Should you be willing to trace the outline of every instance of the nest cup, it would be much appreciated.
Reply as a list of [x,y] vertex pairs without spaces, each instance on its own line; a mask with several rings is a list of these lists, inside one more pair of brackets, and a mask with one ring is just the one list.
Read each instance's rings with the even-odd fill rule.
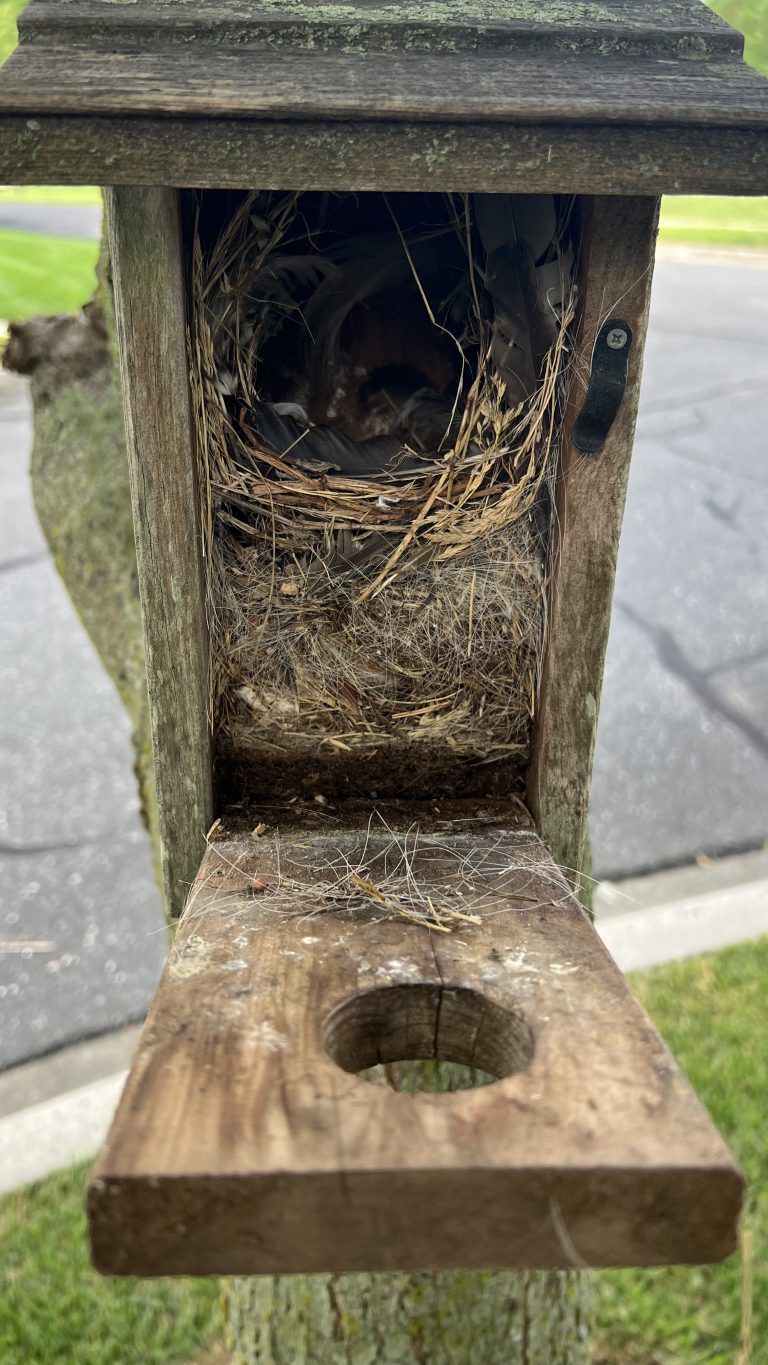
[[328,794],[435,795],[521,789],[540,678],[555,474],[574,306],[575,215],[571,201],[552,197],[264,193],[198,196],[194,206],[191,350],[211,652],[211,714],[219,752],[258,772],[260,791],[294,795],[317,786],[319,765]]

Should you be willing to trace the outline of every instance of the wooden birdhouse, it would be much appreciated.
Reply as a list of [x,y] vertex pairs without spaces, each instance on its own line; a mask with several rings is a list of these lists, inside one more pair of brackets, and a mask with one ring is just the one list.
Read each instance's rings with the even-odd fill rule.
[[[742,63],[742,38],[695,0],[401,5],[227,0],[32,0],[20,22],[21,44],[0,78],[0,181],[106,184],[167,901],[180,923],[114,1124],[90,1187],[90,1224],[95,1264],[110,1273],[175,1274],[649,1264],[718,1260],[734,1248],[743,1177],[607,953],[579,902],[592,757],[617,549],[636,412],[661,193],[768,193],[768,86]],[[490,1083],[445,1094],[372,1083],[409,1060],[464,1064]]]

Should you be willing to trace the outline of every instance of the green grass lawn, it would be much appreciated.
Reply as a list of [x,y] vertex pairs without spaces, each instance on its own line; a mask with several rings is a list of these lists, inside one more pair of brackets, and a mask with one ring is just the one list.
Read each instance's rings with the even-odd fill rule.
[[661,242],[703,247],[768,249],[768,198],[746,198],[695,196],[667,197],[663,199],[660,229]]
[[[91,296],[96,250],[92,244],[65,239],[48,238],[0,229],[0,320],[22,320],[36,314],[76,310]],[[663,203],[660,238],[662,242],[688,245],[768,249],[768,199],[737,199],[699,196],[666,198]],[[712,0],[712,8],[747,34],[746,56],[755,66],[768,72],[768,0]],[[0,202],[75,203],[98,203],[101,195],[95,187],[0,187]],[[16,39],[15,21],[26,0],[0,0],[0,63],[12,52]]]
[[157,1365],[201,1359],[222,1325],[218,1280],[116,1280],[100,1278],[89,1268],[84,1205],[87,1166],[81,1165],[4,1198],[0,1204],[0,1360],[3,1365]]
[[40,314],[78,311],[94,292],[98,244],[90,241],[34,235],[10,229],[0,229],[0,319],[7,321],[20,320]]
[[[767,939],[636,975],[633,984],[746,1171],[749,1187],[745,1226],[751,1230],[754,1246],[752,1352],[739,1357],[742,1326],[741,1260],[735,1256],[720,1267],[603,1272],[597,1275],[598,1327],[594,1359],[609,1365],[748,1365],[768,1362],[768,1145],[765,1137],[768,1101],[768,943]],[[208,1360],[221,1327],[216,1281],[132,1281],[100,1279],[88,1266],[84,1208],[86,1168],[81,1166],[0,1200],[0,1361],[5,1365],[155,1365]]]
[[[0,228],[0,322],[25,319],[40,314],[77,311],[92,295],[97,251],[96,244],[65,238],[55,238]],[[92,187],[16,187],[0,186],[0,204],[16,202],[98,204],[101,198],[99,189]],[[0,0],[0,65],[6,60],[17,44],[16,19],[27,0]]]
[[17,41],[16,19],[18,15],[25,6],[27,0],[0,0],[0,65],[4,62],[13,50]]
[[[92,296],[98,244],[69,238],[48,237],[0,227],[0,320],[21,320],[40,314],[76,311]],[[698,198],[666,198],[663,205],[661,241],[693,245],[768,249],[768,199]],[[0,187],[0,202],[100,203],[99,191],[88,187],[28,187],[22,190]]]
[[[200,1359],[219,1323],[216,1281],[104,1281],[88,1266],[83,1205],[86,1168],[78,1167],[0,1201],[0,1362],[4,1365],[145,1365]],[[751,1364],[768,1362],[768,1088],[768,939],[659,969],[636,978],[636,989],[745,1168],[750,1188],[746,1220],[755,1240]],[[734,1365],[738,1355],[742,1322],[741,1265],[737,1256],[719,1268],[603,1272],[598,1276],[599,1332],[596,1357],[614,1365]],[[0,230],[0,320],[77,309],[91,296],[96,244]],[[707,198],[665,199],[661,240],[699,244],[768,247],[768,201]],[[768,0],[716,0],[715,9],[749,33],[748,58],[768,70]],[[32,187],[20,191],[0,188],[0,201],[98,202],[98,191],[90,188]],[[12,49],[20,0],[0,0],[0,62]],[[745,1352],[740,1365],[751,1365]]]
[[745,59],[758,70],[768,74],[768,0],[707,0],[710,8],[745,35]]
[[81,186],[0,186],[0,204],[9,203],[60,204],[101,205],[101,192],[97,187]]
[[717,1267],[605,1272],[598,1275],[600,1359],[611,1365],[759,1365],[768,1362],[768,984],[768,942],[768,938],[710,955],[673,964],[634,977],[633,985],[743,1167],[749,1184],[745,1223],[754,1238],[752,1352],[740,1358],[742,1264],[738,1256]]

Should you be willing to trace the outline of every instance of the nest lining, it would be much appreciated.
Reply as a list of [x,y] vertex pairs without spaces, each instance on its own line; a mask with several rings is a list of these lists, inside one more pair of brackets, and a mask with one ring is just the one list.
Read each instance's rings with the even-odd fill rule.
[[[202,920],[212,911],[223,912],[254,930],[253,905],[257,901],[263,924],[267,918],[310,920],[317,915],[334,913],[372,922],[395,919],[446,934],[533,906],[563,904],[571,893],[563,874],[541,863],[536,846],[517,845],[512,857],[504,834],[491,847],[474,848],[463,841],[424,833],[416,823],[403,832],[395,832],[380,812],[372,812],[366,834],[352,851],[329,845],[327,860],[317,863],[317,848],[274,838],[270,871],[263,875],[264,860],[260,858],[257,876],[248,868],[254,857],[247,851],[231,859],[227,845],[215,841],[219,820],[208,833],[208,847],[217,857],[206,879],[193,885],[182,916],[184,921]],[[253,831],[254,851],[258,848],[259,831]]]
[[[212,662],[211,719],[225,733],[243,722],[286,755],[312,740],[346,753],[429,741],[472,763],[514,756],[525,766],[543,645],[549,519],[574,297],[566,254],[567,216],[560,210],[551,254],[561,284],[545,318],[511,319],[510,297],[531,315],[542,302],[531,297],[533,252],[493,247],[494,219],[488,229],[488,197],[402,196],[430,202],[402,226],[403,205],[381,196],[316,196],[270,193],[245,196],[215,235],[198,215],[194,246],[194,304],[191,343]],[[376,230],[345,235],[338,224],[359,226],[360,199],[379,201]]]

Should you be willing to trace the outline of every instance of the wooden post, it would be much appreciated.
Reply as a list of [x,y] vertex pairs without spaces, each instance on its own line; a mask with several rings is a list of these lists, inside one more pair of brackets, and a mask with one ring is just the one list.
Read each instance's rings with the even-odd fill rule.
[[[587,846],[587,821],[594,747],[619,541],[637,413],[648,316],[659,205],[657,197],[599,197],[585,201],[584,245],[580,272],[582,290],[580,320],[562,444],[556,498],[556,529],[548,619],[548,637],[528,777],[528,802],[540,834],[552,854],[576,885],[584,868]],[[603,324],[614,315],[628,322],[634,334],[627,387],[620,411],[601,452],[580,454],[570,436],[588,387],[594,341]]]
[[106,190],[106,196],[134,519],[140,592],[142,603],[164,886],[169,912],[178,916],[197,871],[212,818],[211,748],[208,717],[208,651],[186,342],[186,314],[178,194],[173,189],[123,187]]

